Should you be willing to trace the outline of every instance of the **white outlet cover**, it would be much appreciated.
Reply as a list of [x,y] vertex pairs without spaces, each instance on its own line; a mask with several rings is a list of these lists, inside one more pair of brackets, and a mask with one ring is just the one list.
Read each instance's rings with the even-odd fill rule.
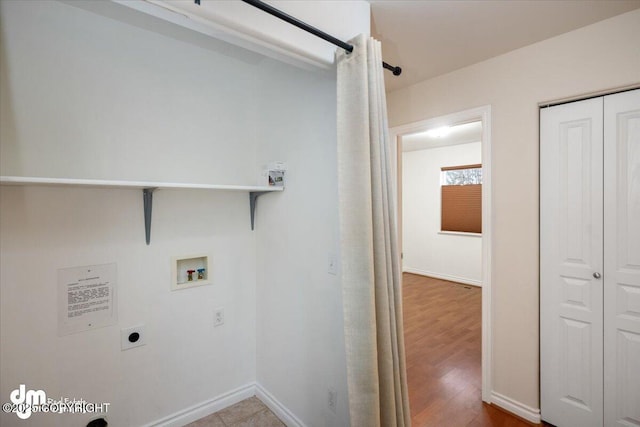
[[[145,325],[138,325],[132,327],[121,329],[121,349],[122,351],[137,347],[142,346],[146,344],[146,330]],[[129,336],[134,333],[138,333],[139,335],[137,341],[133,342],[129,341]]]
[[334,414],[337,413],[337,392],[334,388],[329,388],[328,391],[328,407]]
[[338,262],[337,255],[334,253],[329,253],[328,258],[328,273],[332,275],[337,275],[338,266]]
[[225,317],[224,308],[220,307],[215,309],[214,310],[214,327],[221,326],[223,325],[225,321]]

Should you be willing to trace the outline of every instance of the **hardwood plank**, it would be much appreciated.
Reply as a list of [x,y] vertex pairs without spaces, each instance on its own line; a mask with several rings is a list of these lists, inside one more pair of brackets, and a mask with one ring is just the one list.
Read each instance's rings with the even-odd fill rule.
[[403,273],[403,311],[409,397],[413,427],[464,427],[468,426],[529,427],[530,423],[495,407],[483,403],[481,397],[481,288],[408,273]]

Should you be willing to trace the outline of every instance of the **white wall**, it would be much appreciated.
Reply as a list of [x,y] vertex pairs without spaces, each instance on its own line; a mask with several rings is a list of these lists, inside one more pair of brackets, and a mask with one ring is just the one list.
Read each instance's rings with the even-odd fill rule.
[[[2,25],[0,171],[3,175],[18,175],[254,184],[261,164],[269,160],[287,160],[290,165],[291,186],[285,192],[261,197],[255,233],[249,229],[248,194],[163,190],[155,192],[151,246],[145,246],[141,191],[129,190],[23,187],[0,187],[0,375],[0,401],[9,402],[9,393],[21,383],[50,395],[112,403],[108,414],[110,425],[135,426],[156,421],[257,381],[308,425],[320,425],[326,403],[313,386],[329,378],[342,397],[346,396],[341,309],[339,286],[333,276],[328,281],[309,265],[327,263],[303,252],[336,230],[335,182],[317,179],[315,172],[335,169],[335,80],[285,65],[209,38],[186,44],[180,34],[169,38],[156,21],[145,29],[61,3],[48,2],[0,2]],[[58,338],[56,331],[56,275],[59,268],[117,262],[119,318],[117,325]],[[213,285],[170,292],[170,256],[208,252],[212,257]],[[34,415],[26,422],[13,415],[1,413],[0,425],[84,426],[91,415],[59,416]],[[146,323],[147,346],[120,352],[120,328]],[[213,309],[225,307],[225,326],[213,328]],[[290,233],[281,257],[273,260],[280,238]],[[337,425],[347,425],[346,409],[340,408]],[[283,212],[296,216],[289,229],[282,219]],[[307,234],[310,220],[317,224],[315,234]],[[281,359],[297,371],[282,370]],[[323,302],[310,311],[311,300]],[[260,333],[256,335],[256,315],[260,320]],[[309,208],[322,201],[319,210]]]
[[485,105],[491,104],[493,207],[492,293],[493,297],[493,390],[533,410],[539,407],[539,349],[538,314],[539,310],[538,239],[539,210],[538,103],[598,91],[640,83],[640,9],[583,28],[411,86],[388,94],[390,126],[397,126]]
[[403,271],[481,286],[482,282],[482,237],[475,236],[441,233],[441,192],[440,181],[441,167],[481,163],[481,142],[420,150],[403,152],[402,157],[402,215]]
[[[254,381],[255,377],[255,266],[254,238],[248,226],[246,196],[242,194],[227,195],[164,191],[157,193],[151,246],[145,246],[140,192],[127,190],[110,190],[1,187],[0,252],[1,341],[0,370],[2,378],[0,393],[3,402],[9,401],[9,393],[20,384],[45,391],[49,397],[82,398],[90,402],[111,402],[108,415],[110,425],[138,426],[154,421]],[[59,268],[108,263],[117,263],[119,319],[117,325],[61,337],[57,336],[56,276]],[[170,256],[208,252],[213,258],[212,269],[213,285],[174,292],[169,292]],[[4,426],[85,426],[90,415],[58,416],[35,414],[25,422],[13,415],[2,413],[0,423]],[[120,328],[146,324],[147,346],[120,352]],[[226,322],[223,327],[213,328],[213,308],[225,307]]]
[[26,5],[19,2],[3,2],[3,59],[2,116],[0,167],[4,175],[92,178],[108,178],[186,182],[255,183],[256,178],[252,148],[255,143],[255,127],[238,125],[253,122],[256,112],[248,101],[256,90],[254,75],[262,57],[240,51],[236,56],[227,51],[229,45],[211,40],[205,49],[55,2],[32,1]]
[[[258,219],[257,250],[257,374],[258,382],[272,392],[308,426],[349,426],[341,289],[339,276],[328,274],[329,252],[336,253],[338,246],[336,119],[336,94],[335,81],[302,74],[294,77],[283,75],[268,80],[268,95],[258,104],[264,119],[274,124],[261,135],[258,158],[266,162],[270,160],[285,160],[288,164],[286,189],[283,193],[260,198],[260,215]],[[329,387],[337,392],[337,414],[332,413],[327,407]],[[309,116],[301,116],[299,103],[291,102],[291,97],[304,102]],[[299,92],[299,86],[315,92],[313,98],[306,98]]]

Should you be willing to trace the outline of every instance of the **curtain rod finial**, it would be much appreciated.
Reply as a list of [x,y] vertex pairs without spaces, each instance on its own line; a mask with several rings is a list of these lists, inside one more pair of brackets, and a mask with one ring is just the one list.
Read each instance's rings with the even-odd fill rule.
[[383,61],[383,68],[392,71],[393,75],[395,76],[399,76],[402,72],[402,68],[398,66],[393,66]]

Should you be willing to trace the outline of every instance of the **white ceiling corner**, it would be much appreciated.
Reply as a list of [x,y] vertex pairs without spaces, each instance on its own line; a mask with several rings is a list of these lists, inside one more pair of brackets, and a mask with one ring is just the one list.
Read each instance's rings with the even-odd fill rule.
[[502,0],[461,0],[457,1],[433,0],[414,1],[392,0],[369,0],[371,5],[371,23],[372,35],[381,41],[384,60],[388,63],[402,67],[402,76],[394,76],[389,72],[385,72],[386,91],[393,91],[473,64],[629,11],[640,8],[640,0],[559,0],[551,1],[529,0],[510,1]]

